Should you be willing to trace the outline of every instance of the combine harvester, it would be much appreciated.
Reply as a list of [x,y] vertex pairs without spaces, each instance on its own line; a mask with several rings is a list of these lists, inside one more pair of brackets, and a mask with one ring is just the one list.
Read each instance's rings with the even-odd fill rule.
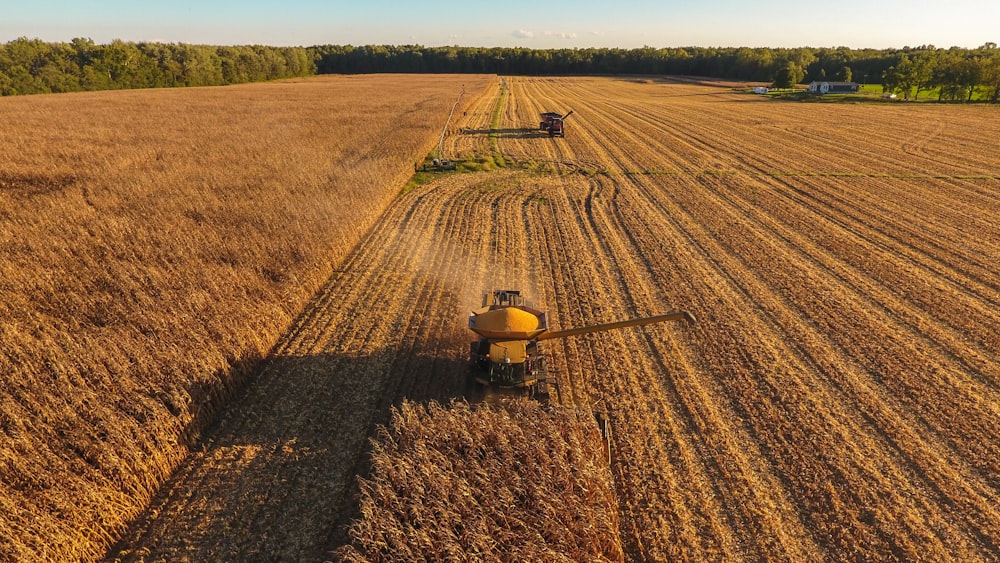
[[[509,389],[526,392],[528,396],[547,403],[550,397],[549,386],[555,387],[560,403],[558,381],[548,375],[544,357],[539,348],[540,341],[670,321],[684,320],[692,324],[696,321],[688,311],[676,311],[661,315],[549,332],[546,313],[526,304],[519,290],[495,290],[484,294],[482,307],[473,311],[469,318],[469,328],[481,338],[471,343],[470,359],[475,371],[474,380],[488,388]],[[610,422],[605,412],[595,412],[601,432],[607,456],[610,462]]]
[[565,115],[555,112],[547,112],[541,113],[540,130],[548,132],[550,137],[565,137],[565,121],[573,112],[572,110]]

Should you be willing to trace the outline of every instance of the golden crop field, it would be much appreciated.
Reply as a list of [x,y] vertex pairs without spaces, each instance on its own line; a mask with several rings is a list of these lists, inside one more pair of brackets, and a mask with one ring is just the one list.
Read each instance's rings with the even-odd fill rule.
[[[467,392],[468,314],[488,288],[521,288],[558,330],[685,308],[699,318],[696,325],[653,325],[542,343],[560,381],[562,409],[608,412],[613,424],[611,465],[615,511],[597,523],[617,522],[617,539],[581,539],[628,560],[990,560],[1000,556],[1000,212],[1000,113],[986,105],[789,103],[747,94],[720,83],[663,79],[515,77],[476,87],[445,142],[448,156],[506,163],[499,171],[446,174],[397,196],[387,187],[384,213],[364,225],[329,262],[334,271],[318,286],[286,285],[315,293],[241,391],[106,556],[113,560],[316,560],[342,554],[381,561],[377,552],[364,553],[366,539],[400,531],[400,522],[366,504],[367,499],[421,498],[430,468],[390,442],[408,433],[455,443],[462,418],[483,425],[476,412],[409,414],[409,424],[380,432],[394,406],[448,401]],[[571,110],[565,139],[552,139],[538,132],[538,112]],[[512,430],[500,452],[520,461],[526,451],[553,451]],[[475,536],[479,559],[502,561],[507,554]],[[454,455],[449,479],[488,487],[462,472],[466,460]],[[408,175],[415,150],[396,161],[397,187]],[[440,124],[452,102],[443,99],[423,117]],[[462,430],[496,440],[498,422]],[[497,492],[519,475],[497,471]],[[502,514],[505,492],[483,513]],[[551,478],[527,462],[523,473]],[[297,237],[316,236],[306,223]]]
[[334,554],[342,561],[445,561],[449,560],[570,561],[623,561],[613,480],[601,448],[602,440],[590,412],[553,408],[524,398],[496,403],[451,402],[446,408],[433,401],[426,407],[407,401],[394,411],[390,427],[379,435],[372,454],[370,477],[361,479],[359,517],[349,530],[353,543]]
[[395,76],[333,77],[232,87],[45,95],[0,99],[0,368],[0,560],[93,560],[101,557],[137,515],[247,376],[411,176],[413,163],[434,146],[446,117],[464,87],[481,93],[485,76]]
[[[453,264],[436,292],[459,295],[468,287],[522,287],[561,329],[686,308],[700,319],[696,326],[656,326],[544,342],[569,406],[607,409],[615,426],[612,463],[625,557],[631,560],[991,560],[1000,557],[1000,144],[1000,113],[988,106],[786,103],[738,92],[718,83],[601,78],[512,78],[500,105],[502,120],[493,127],[488,99],[470,113],[464,134],[452,137],[451,153],[467,157],[499,153],[514,171],[443,179],[394,203],[391,213],[422,218],[404,244],[439,241],[427,260]],[[537,131],[539,111],[570,111],[566,139],[551,139]],[[465,296],[459,305],[472,308],[478,301]]]

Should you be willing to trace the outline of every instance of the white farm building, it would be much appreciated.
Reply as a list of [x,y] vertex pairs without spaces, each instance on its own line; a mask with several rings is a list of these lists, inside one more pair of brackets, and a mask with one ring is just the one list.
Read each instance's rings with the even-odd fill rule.
[[858,92],[859,86],[856,82],[841,82],[815,81],[809,84],[808,92],[817,94],[840,93],[854,93]]

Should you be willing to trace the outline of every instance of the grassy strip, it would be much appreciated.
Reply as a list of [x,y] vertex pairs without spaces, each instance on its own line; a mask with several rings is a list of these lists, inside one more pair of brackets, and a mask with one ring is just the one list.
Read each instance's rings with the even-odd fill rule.
[[500,167],[506,166],[505,160],[499,148],[497,140],[498,136],[496,132],[499,128],[502,111],[505,99],[508,94],[508,88],[506,81],[502,81],[499,97],[495,106],[491,122],[491,132],[489,136],[493,161]]
[[450,170],[439,170],[434,167],[434,160],[440,157],[436,149],[425,157],[421,166],[415,167],[414,174],[407,182],[401,190],[401,195],[432,182],[442,174],[475,172],[488,171],[508,167],[507,163],[499,149],[497,142],[498,137],[495,132],[499,127],[502,110],[508,87],[504,81],[501,86],[500,93],[493,111],[491,123],[491,131],[489,135],[491,150],[491,155],[486,157],[480,157],[470,160],[455,161],[456,167]]
[[442,176],[447,174],[491,171],[506,167],[507,163],[501,158],[499,163],[491,156],[481,157],[459,161],[455,161],[456,167],[450,170],[438,170],[433,167],[433,153],[427,156],[422,166],[415,170],[414,174],[407,182],[401,190],[400,195],[405,194],[417,188],[433,182]]

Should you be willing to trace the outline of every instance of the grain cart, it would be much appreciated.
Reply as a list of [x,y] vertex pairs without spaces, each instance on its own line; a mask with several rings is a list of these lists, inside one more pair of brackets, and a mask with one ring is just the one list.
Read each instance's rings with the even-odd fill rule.
[[539,348],[540,341],[668,321],[683,320],[694,324],[695,318],[687,311],[676,311],[661,315],[556,331],[549,331],[545,312],[526,305],[519,290],[496,290],[483,295],[483,307],[473,310],[469,318],[469,328],[479,336],[478,340],[471,343],[470,359],[475,369],[475,379],[479,384],[504,388],[522,388],[527,390],[529,395],[547,399],[550,384],[556,385],[555,379],[548,376],[545,365],[545,359]]
[[547,112],[541,113],[540,130],[548,132],[550,136],[554,136],[565,137],[565,126],[564,122],[573,112],[572,110],[565,115],[555,112]]

